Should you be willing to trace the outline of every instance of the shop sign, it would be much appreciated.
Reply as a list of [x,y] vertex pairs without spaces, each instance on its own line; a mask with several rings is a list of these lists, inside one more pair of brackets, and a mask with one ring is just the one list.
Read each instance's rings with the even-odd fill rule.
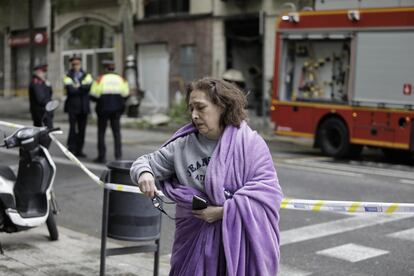
[[[30,44],[30,36],[28,33],[24,33],[26,34],[12,35],[8,38],[8,44],[10,47],[14,47],[25,46]],[[36,45],[43,45],[47,44],[48,41],[47,32],[35,32],[33,36],[33,43]]]

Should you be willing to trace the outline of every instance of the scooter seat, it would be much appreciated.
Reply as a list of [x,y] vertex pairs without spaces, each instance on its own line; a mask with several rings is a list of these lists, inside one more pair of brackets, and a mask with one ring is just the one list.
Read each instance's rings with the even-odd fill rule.
[[15,182],[17,178],[13,171],[8,166],[0,165],[0,175],[9,180]]

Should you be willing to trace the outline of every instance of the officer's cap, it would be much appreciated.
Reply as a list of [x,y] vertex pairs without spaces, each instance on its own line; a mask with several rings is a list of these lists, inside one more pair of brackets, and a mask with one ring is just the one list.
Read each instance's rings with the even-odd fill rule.
[[108,69],[114,69],[115,67],[115,62],[112,60],[103,60],[102,63],[103,66]]
[[73,62],[73,61],[77,60],[81,61],[82,60],[81,56],[77,54],[73,54],[69,59],[69,62]]
[[42,63],[43,64],[39,64],[35,66],[34,66],[33,70],[35,71],[38,70],[47,71],[48,67],[48,64]]

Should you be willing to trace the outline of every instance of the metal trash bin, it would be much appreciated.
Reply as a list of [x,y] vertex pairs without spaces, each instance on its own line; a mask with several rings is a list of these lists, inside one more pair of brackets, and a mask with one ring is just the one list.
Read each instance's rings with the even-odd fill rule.
[[[161,214],[156,208],[154,208],[150,199],[144,195],[117,191],[112,191],[109,198],[108,215],[108,237],[116,239],[132,241],[154,240],[160,238]],[[112,161],[106,165],[109,169],[107,182],[125,185],[131,185],[135,186],[130,178],[129,171],[133,161]]]
[[[158,271],[160,247],[161,219],[161,214],[152,204],[151,199],[141,194],[112,190],[104,188],[102,223],[101,242],[101,253],[100,276],[105,275],[105,260],[107,256],[128,254],[146,252],[154,252],[154,275],[158,275]],[[106,183],[110,183],[135,186],[130,178],[129,171],[133,161],[125,160],[107,162],[108,170],[104,171],[100,179]],[[152,242],[134,246],[106,249],[106,237],[121,240],[139,242]]]

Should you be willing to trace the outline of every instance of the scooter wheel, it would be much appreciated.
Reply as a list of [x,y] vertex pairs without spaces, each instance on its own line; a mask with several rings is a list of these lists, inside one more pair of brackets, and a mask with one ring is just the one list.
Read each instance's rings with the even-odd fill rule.
[[50,239],[53,241],[54,241],[58,240],[59,236],[59,235],[55,219],[55,215],[53,212],[52,208],[50,208],[48,217],[46,221],[46,224],[50,235]]

